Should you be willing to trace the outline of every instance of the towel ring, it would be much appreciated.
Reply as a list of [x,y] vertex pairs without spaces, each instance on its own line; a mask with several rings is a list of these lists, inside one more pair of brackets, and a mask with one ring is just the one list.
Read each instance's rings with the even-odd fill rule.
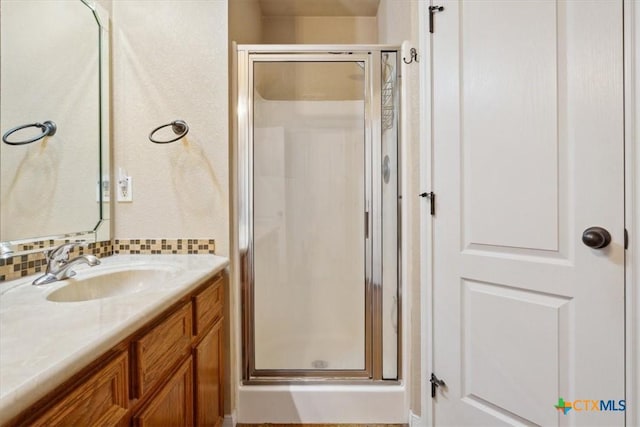
[[[182,138],[188,134],[189,128],[185,121],[181,120],[176,120],[168,124],[162,125],[158,127],[151,131],[149,135],[149,140],[154,143],[158,144],[162,144],[171,143],[176,141]],[[154,140],[153,136],[156,132],[168,126],[171,126],[174,133],[179,136],[175,138],[170,140],[164,141]]]
[[[23,145],[35,142],[47,136],[52,136],[56,134],[57,128],[56,124],[52,121],[46,121],[43,123],[35,123],[22,125],[11,129],[5,133],[2,137],[3,142],[9,145]],[[42,134],[36,136],[30,139],[23,141],[9,141],[8,138],[9,136],[18,131],[30,127],[37,127],[42,130]]]

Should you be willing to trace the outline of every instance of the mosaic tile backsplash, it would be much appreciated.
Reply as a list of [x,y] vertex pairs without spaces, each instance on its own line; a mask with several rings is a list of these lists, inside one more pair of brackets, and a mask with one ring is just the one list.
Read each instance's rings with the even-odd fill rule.
[[119,239],[114,241],[114,253],[118,254],[122,253],[127,254],[215,254],[215,243],[214,239],[125,239],[123,240]]
[[[43,248],[43,252],[36,252],[25,255],[21,255],[6,259],[0,259],[0,281],[11,280],[38,273],[44,272],[46,265],[46,261]],[[77,247],[70,251],[70,256],[74,257],[86,254],[91,254],[100,257],[109,256],[113,254],[113,246],[111,241],[103,241],[89,244],[85,247]],[[31,245],[25,245],[21,250],[31,250],[45,247],[43,242],[39,242]],[[70,241],[49,241],[47,246],[60,244]]]
[[[70,253],[71,257],[87,254],[92,254],[100,258],[117,254],[215,254],[215,239],[118,239],[117,240],[92,243],[85,247],[74,248]],[[43,252],[36,252],[30,254],[17,256],[6,259],[0,259],[0,282],[44,272],[46,265],[46,260]],[[43,248],[52,244],[59,244],[64,242],[51,242],[40,242],[21,249],[28,250]]]

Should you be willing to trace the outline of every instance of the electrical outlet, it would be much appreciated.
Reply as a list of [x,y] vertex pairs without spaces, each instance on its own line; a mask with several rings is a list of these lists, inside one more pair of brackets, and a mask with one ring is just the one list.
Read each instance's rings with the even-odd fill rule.
[[110,202],[110,183],[108,175],[104,175],[101,181],[97,183],[96,190],[96,202],[100,202],[101,192],[102,194],[102,202]]
[[132,202],[132,177],[128,176],[124,170],[120,167],[118,181],[116,186],[117,198],[117,202]]

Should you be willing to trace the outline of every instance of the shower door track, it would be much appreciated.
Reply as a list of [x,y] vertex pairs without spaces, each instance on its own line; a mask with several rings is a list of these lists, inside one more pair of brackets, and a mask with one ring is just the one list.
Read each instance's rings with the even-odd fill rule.
[[[242,309],[242,366],[244,384],[268,384],[325,383],[360,384],[366,380],[394,384],[399,383],[401,368],[401,296],[398,276],[397,325],[397,378],[383,380],[382,311],[382,254],[381,241],[382,219],[381,193],[382,169],[373,165],[382,165],[381,152],[382,137],[381,118],[381,55],[383,51],[400,52],[397,46],[370,45],[352,46],[341,45],[327,46],[293,45],[238,46],[237,54],[238,98],[238,125],[237,129],[238,155],[239,244]],[[365,358],[364,369],[257,369],[255,365],[254,289],[254,235],[253,158],[254,84],[253,67],[260,62],[363,62],[365,71],[364,124],[365,141],[364,147],[366,231],[365,236]],[[400,245],[398,241],[398,258]]]

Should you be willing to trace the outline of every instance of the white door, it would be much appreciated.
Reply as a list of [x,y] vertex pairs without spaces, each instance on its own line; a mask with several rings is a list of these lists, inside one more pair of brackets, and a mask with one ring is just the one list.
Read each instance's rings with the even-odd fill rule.
[[[433,220],[433,299],[433,372],[446,383],[433,401],[435,426],[553,425],[608,426],[624,425],[624,339],[623,97],[622,1],[463,0],[434,3],[445,7],[435,15],[435,33],[431,35],[433,92],[433,190],[436,194],[436,214]],[[604,249],[593,249],[582,243],[583,230],[596,225],[610,231],[611,243]]]

